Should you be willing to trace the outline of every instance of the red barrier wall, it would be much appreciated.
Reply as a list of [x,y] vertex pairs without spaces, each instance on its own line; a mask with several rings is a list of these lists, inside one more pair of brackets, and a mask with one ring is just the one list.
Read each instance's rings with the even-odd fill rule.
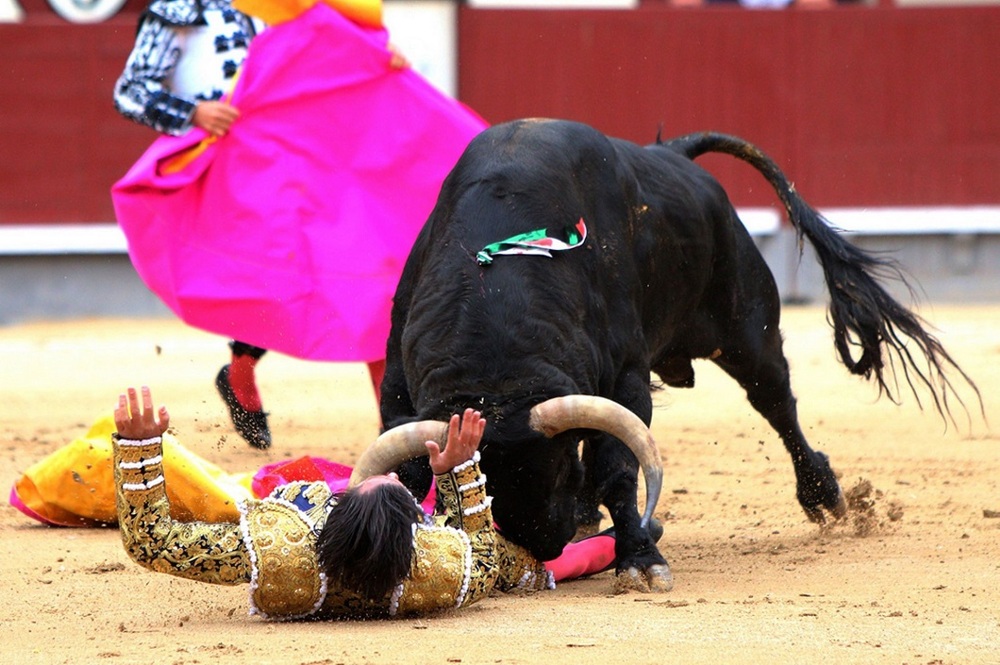
[[[666,136],[707,128],[745,136],[774,156],[810,201],[817,205],[962,205],[1000,202],[1000,63],[995,37],[1000,33],[1000,7],[940,9],[837,8],[826,10],[747,11],[735,8],[676,9],[649,4],[633,11],[491,11],[462,8],[459,15],[460,98],[493,122],[526,116],[564,117],[590,122],[604,131],[644,143],[652,141],[661,122]],[[126,10],[104,23],[74,26],[53,14],[43,0],[22,0],[26,22],[0,25],[0,224],[114,221],[108,190],[156,135],[121,118],[112,107],[112,89],[131,47],[140,0],[130,0]],[[710,157],[703,162],[722,178],[739,206],[775,203],[760,178],[730,158]]]
[[[692,10],[649,4],[632,11],[493,11],[465,8],[460,12],[459,95],[492,123],[525,116],[563,117],[587,122],[606,132],[642,143],[652,142],[661,123],[665,136],[710,129],[743,136],[773,156],[810,202],[820,206],[957,205],[1000,202],[1000,48],[1000,7],[913,9],[844,7],[822,10],[755,11],[719,6]],[[775,204],[762,179],[732,158],[715,156],[700,160],[723,180],[738,205]]]
[[19,24],[0,24],[0,134],[0,223],[106,222],[115,220],[108,192],[111,184],[127,170],[154,136],[152,132],[124,120],[112,107],[112,89],[132,45],[138,13],[126,10],[104,24],[74,25],[57,16],[42,0],[20,0],[26,20]]

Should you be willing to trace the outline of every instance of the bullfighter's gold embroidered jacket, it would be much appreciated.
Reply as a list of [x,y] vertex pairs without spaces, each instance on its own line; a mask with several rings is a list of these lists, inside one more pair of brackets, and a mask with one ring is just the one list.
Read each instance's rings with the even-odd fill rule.
[[543,563],[495,531],[488,497],[477,457],[448,473],[436,476],[437,490],[446,509],[439,521],[414,525],[412,561],[409,576],[388,596],[375,602],[329,582],[319,566],[315,542],[336,499],[324,482],[294,482],[277,488],[270,496],[241,505],[241,523],[178,522],[171,518],[163,474],[161,437],[138,441],[114,438],[114,465],[118,519],[124,546],[133,560],[148,569],[203,582],[228,585],[250,583],[251,613],[274,619],[413,615],[468,605],[496,590],[551,588],[554,584]]

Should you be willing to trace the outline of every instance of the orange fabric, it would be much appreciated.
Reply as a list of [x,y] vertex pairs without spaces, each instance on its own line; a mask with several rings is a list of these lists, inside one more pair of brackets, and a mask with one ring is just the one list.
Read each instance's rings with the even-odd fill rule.
[[361,25],[376,28],[382,27],[382,13],[381,0],[234,0],[232,6],[239,11],[262,20],[270,26],[277,25],[295,18],[322,1],[349,19]]
[[172,175],[181,172],[205,152],[208,147],[217,140],[217,137],[209,135],[205,137],[202,141],[181,152],[163,161],[160,167],[160,172],[165,175]]

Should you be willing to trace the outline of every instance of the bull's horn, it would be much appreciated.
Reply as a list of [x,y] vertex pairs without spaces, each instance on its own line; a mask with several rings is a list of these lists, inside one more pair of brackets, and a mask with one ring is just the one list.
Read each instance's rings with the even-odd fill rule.
[[446,441],[449,423],[429,420],[408,423],[388,430],[378,437],[364,452],[358,460],[350,477],[349,486],[353,487],[370,476],[384,474],[397,467],[404,462],[427,454],[425,441],[432,440],[443,446]]
[[611,434],[625,443],[636,457],[643,471],[646,487],[646,506],[640,523],[645,527],[653,515],[662,486],[662,463],[657,446],[648,428],[637,415],[620,404],[602,397],[585,395],[571,395],[549,399],[531,408],[529,423],[532,428],[550,437],[571,429],[581,428],[598,430]]

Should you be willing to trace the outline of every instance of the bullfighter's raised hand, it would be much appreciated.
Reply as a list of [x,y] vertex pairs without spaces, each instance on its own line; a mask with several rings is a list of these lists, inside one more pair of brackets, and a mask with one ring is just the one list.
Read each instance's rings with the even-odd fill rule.
[[457,466],[464,463],[473,458],[484,433],[486,422],[479,411],[467,407],[461,418],[458,414],[451,415],[445,449],[441,449],[436,441],[426,441],[430,465],[435,474],[445,473]]
[[126,394],[120,394],[114,413],[114,417],[118,435],[122,438],[140,440],[160,436],[169,428],[169,413],[164,405],[155,411],[150,389],[145,385],[141,389],[142,397],[142,405],[140,406],[136,389],[129,387]]

